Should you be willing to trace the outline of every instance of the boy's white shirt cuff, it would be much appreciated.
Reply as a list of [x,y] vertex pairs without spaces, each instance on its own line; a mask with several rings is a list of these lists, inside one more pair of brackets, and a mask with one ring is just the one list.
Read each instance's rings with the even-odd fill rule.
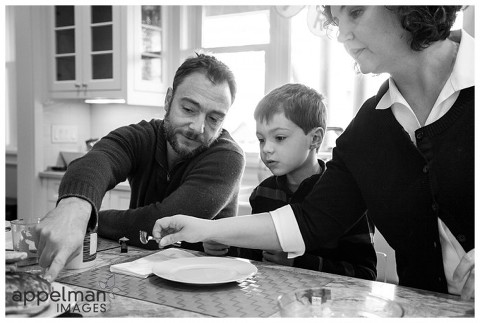
[[275,228],[282,250],[288,253],[288,258],[294,258],[303,255],[305,252],[305,245],[297,222],[293,211],[289,204],[280,208],[270,212]]

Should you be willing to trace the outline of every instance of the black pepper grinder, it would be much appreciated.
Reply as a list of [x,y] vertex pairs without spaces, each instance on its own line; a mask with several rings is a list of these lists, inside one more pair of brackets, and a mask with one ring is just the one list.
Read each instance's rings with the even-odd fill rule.
[[124,237],[123,237],[119,239],[119,241],[121,248],[121,253],[127,253],[128,251],[128,247],[127,243],[129,240],[128,238]]

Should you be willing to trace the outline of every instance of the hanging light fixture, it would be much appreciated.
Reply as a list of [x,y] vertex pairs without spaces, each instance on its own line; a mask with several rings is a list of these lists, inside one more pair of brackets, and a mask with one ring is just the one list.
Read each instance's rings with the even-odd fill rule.
[[315,35],[321,37],[327,37],[327,29],[323,27],[326,20],[325,16],[322,12],[321,6],[315,5],[313,6],[314,5],[308,7],[307,20],[307,24],[310,31]]
[[295,6],[286,5],[282,6],[275,6],[276,12],[281,16],[285,18],[290,18],[294,16],[300,12],[305,6]]
[[285,18],[291,18],[296,15],[300,12],[306,7],[308,7],[307,18],[307,24],[310,31],[315,35],[321,37],[327,37],[327,31],[325,27],[324,29],[324,24],[327,18],[323,15],[321,6],[317,5],[303,6],[293,6],[285,5],[283,6],[275,6],[276,12],[281,16]]

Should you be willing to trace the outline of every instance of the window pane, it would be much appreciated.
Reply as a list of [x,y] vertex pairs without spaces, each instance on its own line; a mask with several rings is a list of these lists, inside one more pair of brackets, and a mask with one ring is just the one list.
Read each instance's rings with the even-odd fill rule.
[[323,50],[325,45],[323,39],[310,32],[306,23],[307,19],[307,10],[304,9],[295,16],[291,18],[291,66],[292,70],[290,83],[302,83],[315,89],[320,92],[325,92],[326,90],[323,86],[321,75],[326,72],[323,69],[328,58]]
[[456,16],[455,22],[453,26],[452,25],[452,30],[455,30],[463,28],[464,13],[463,11],[459,11]]
[[108,25],[109,26],[93,27],[91,28],[92,38],[92,51],[100,51],[111,50],[113,49],[113,45],[112,26]]
[[355,75],[353,61],[345,51],[342,44],[335,39],[323,38],[312,33],[309,29],[307,23],[307,16],[308,10],[304,9],[298,14],[292,18],[291,39],[292,43],[291,50],[292,82],[303,83],[315,89],[325,96],[328,114],[327,115],[327,125],[330,126],[345,128],[354,116],[354,85]]
[[158,29],[147,27],[142,27],[142,46],[141,51],[145,53],[149,53],[153,54],[160,55],[160,54],[162,50],[162,34],[160,29]]
[[69,57],[60,57],[56,58],[56,69],[57,73],[56,80],[58,81],[62,81],[75,80],[75,58],[76,57],[73,56]]
[[112,6],[92,6],[91,9],[91,19],[92,23],[112,22]]
[[244,52],[215,54],[216,57],[230,67],[235,76],[237,85],[237,92],[235,101],[228,113],[223,127],[228,130],[237,143],[247,152],[258,152],[258,141],[255,134],[256,132],[253,114],[255,108],[257,104],[264,95],[265,89],[265,51],[254,51],[250,52]]
[[159,27],[161,27],[161,6],[143,6],[141,7],[142,13],[142,24]]
[[92,74],[93,72],[92,79],[109,79],[113,78],[113,54],[102,54],[100,55],[92,55]]
[[[253,11],[222,14],[214,14],[206,15],[209,7],[205,7],[204,12],[202,31],[202,47],[216,47],[237,46],[257,44],[268,44],[270,41],[270,18],[269,10]],[[222,7],[227,9],[230,7],[226,6]]]
[[75,24],[74,19],[74,6],[55,6],[55,27],[73,26]]
[[162,61],[161,57],[154,57],[144,56],[142,55],[141,63],[142,77],[143,80],[155,82],[161,82],[162,76]]
[[350,122],[354,115],[355,108],[354,105],[354,82],[356,74],[354,67],[354,61],[346,52],[343,45],[332,39],[329,43],[326,49],[329,53],[329,61],[330,67],[326,73],[328,85],[328,93],[326,93],[328,105],[329,119],[327,124],[331,126],[338,126],[344,129]]
[[73,53],[75,52],[75,36],[74,29],[68,29],[64,30],[59,30],[55,31],[56,37],[56,54],[60,54]]

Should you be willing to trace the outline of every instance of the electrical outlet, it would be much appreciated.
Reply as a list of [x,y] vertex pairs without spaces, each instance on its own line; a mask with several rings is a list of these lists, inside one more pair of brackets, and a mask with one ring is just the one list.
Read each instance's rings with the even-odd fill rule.
[[51,138],[52,143],[76,143],[78,140],[78,130],[77,126],[69,125],[52,125]]

